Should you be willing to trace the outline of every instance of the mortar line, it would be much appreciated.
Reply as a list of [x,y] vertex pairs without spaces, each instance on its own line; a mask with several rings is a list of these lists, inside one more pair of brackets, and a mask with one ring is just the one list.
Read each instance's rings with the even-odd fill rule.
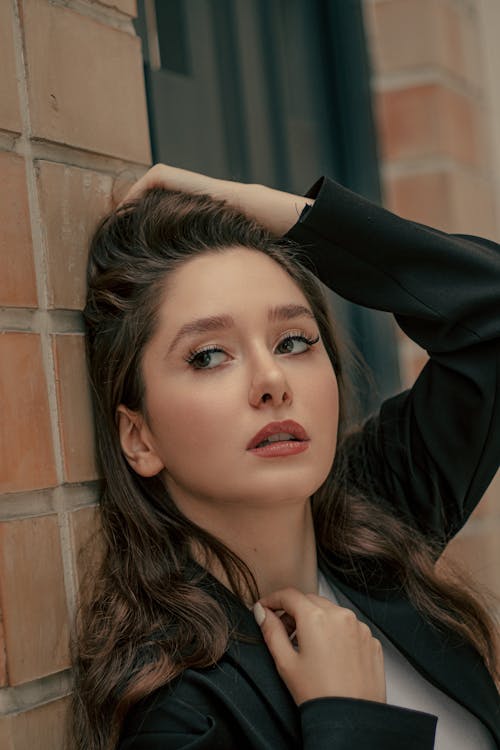
[[[34,161],[49,161],[67,166],[90,170],[114,177],[130,176],[131,179],[135,180],[142,176],[148,167],[144,162],[139,162],[93,151],[74,145],[58,143],[44,138],[38,138],[32,137],[29,142],[29,148]],[[22,134],[14,133],[0,129],[0,151],[12,152],[20,156],[26,156],[26,140]]]
[[[1,332],[16,331],[35,333],[40,333],[41,329],[40,314],[38,309],[26,308],[22,308],[0,307],[0,328]],[[46,316],[45,326],[47,327],[50,334],[78,334],[83,335],[85,331],[84,324],[80,311],[76,310],[52,310],[42,314],[42,320]]]
[[71,691],[71,671],[67,669],[57,673],[39,678],[16,686],[0,688],[0,716],[5,716],[33,709],[69,695]]
[[114,29],[130,35],[135,35],[135,31],[132,17],[117,8],[111,7],[98,6],[94,4],[90,4],[85,0],[50,0],[52,5],[56,6],[64,10],[70,10],[99,23],[104,24]]
[[68,513],[90,507],[95,507],[98,503],[100,493],[98,481],[89,481],[91,482],[72,485],[65,485],[59,488],[55,495],[55,488],[37,489],[29,491],[8,493],[0,496],[0,521],[13,521],[57,514],[58,507],[63,512]]
[[[19,0],[12,0],[13,14],[13,33],[18,84],[18,92],[23,134],[25,166],[26,173],[34,265],[35,269],[39,310],[40,341],[43,366],[46,382],[57,483],[62,485],[64,478],[62,443],[59,428],[60,417],[57,400],[55,362],[51,342],[48,311],[49,294],[48,281],[48,261],[44,234],[42,230],[41,213],[37,182],[37,172],[32,153],[31,138],[32,132],[27,74],[27,60],[25,55],[24,38],[19,7]],[[67,522],[64,512],[58,511],[58,517],[64,582],[68,615],[72,619],[74,610],[73,606],[76,594],[76,577],[71,556],[68,552]]]

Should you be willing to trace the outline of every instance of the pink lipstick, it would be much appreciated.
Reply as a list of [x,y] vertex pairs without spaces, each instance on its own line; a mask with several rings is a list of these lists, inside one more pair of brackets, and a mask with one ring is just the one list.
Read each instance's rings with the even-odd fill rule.
[[268,424],[257,433],[250,441],[246,449],[261,457],[281,457],[298,454],[308,449],[309,437],[302,426],[292,420],[286,420],[279,422],[272,422]]

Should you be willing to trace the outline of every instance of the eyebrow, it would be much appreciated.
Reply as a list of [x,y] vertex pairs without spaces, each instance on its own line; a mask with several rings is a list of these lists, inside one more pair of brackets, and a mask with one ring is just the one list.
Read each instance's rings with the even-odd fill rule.
[[[179,330],[175,336],[168,350],[169,355],[183,338],[190,335],[228,329],[234,326],[234,319],[229,315],[216,315],[197,319],[184,324]],[[278,322],[290,320],[299,317],[305,316],[314,320],[315,318],[311,310],[303,305],[295,304],[288,304],[273,307],[268,309],[268,318],[269,322]]]

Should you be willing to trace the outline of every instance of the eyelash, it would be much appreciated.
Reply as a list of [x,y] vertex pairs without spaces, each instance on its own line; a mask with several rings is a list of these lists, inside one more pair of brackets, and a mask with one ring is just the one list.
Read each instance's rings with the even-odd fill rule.
[[[209,368],[207,367],[196,367],[195,364],[197,356],[204,353],[213,353],[224,352],[224,350],[217,346],[209,346],[204,348],[196,350],[191,350],[185,360],[193,369],[200,370],[205,370],[216,369],[216,367]],[[319,342],[320,336],[318,335],[311,339],[306,333],[301,331],[302,332],[294,332],[286,334],[278,343],[276,346],[280,346],[283,342],[289,339],[297,340],[307,344],[308,348],[305,352],[300,352],[300,354],[306,353],[310,347]]]

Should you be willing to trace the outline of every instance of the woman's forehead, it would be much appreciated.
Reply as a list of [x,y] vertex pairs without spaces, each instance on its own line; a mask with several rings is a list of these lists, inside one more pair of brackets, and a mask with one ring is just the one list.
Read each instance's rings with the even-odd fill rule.
[[295,304],[309,307],[302,290],[282,266],[263,252],[239,247],[235,247],[219,252],[205,253],[185,263],[170,276],[166,285],[162,307],[164,312],[169,318],[226,315],[248,310],[248,305],[252,305],[255,312],[257,306],[261,309],[266,309],[274,306]]

